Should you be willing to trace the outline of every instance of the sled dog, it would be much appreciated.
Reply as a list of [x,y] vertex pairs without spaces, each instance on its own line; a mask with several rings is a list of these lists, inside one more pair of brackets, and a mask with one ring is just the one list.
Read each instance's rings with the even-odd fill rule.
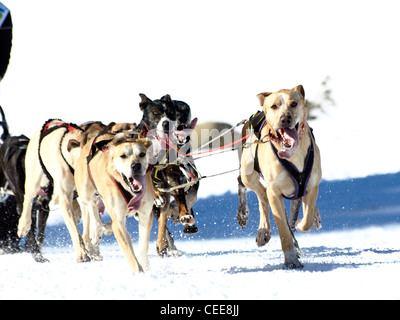
[[[148,165],[147,150],[150,144],[149,139],[128,139],[124,133],[114,134],[104,133],[92,138],[83,148],[76,167],[75,182],[82,205],[84,228],[83,238],[89,251],[90,256],[96,256],[101,259],[98,248],[103,233],[102,224],[97,205],[97,194],[100,195],[112,220],[112,230],[129,264],[135,273],[145,271],[148,267],[148,249],[150,233],[152,225],[152,208],[154,201],[151,174],[147,172]],[[130,236],[126,228],[126,218],[134,215],[139,220],[139,254],[137,259],[134,253]]]
[[[257,116],[258,131],[248,137],[242,146],[241,153],[239,184],[239,206],[237,218],[239,223],[243,228],[246,224],[249,216],[246,195],[247,188],[253,190],[258,197],[260,214],[260,222],[256,240],[258,246],[263,246],[271,239],[271,229],[269,217],[269,205],[271,207],[278,229],[284,254],[284,265],[289,268],[303,267],[299,260],[300,250],[293,234],[295,229],[301,232],[307,232],[312,228],[321,229],[321,220],[316,204],[322,174],[321,169],[320,151],[315,141],[313,133],[306,120],[306,108],[304,88],[300,85],[290,90],[282,90],[273,93],[267,92],[258,94],[257,96],[262,107],[263,119]],[[290,223],[288,223],[284,202],[284,198],[291,200],[291,208]],[[245,136],[254,123],[250,119],[244,126],[242,135]],[[301,201],[303,205],[303,218],[296,223]],[[267,186],[266,190],[260,180],[261,174]]]
[[51,119],[44,123],[42,127],[38,129],[29,143],[27,149],[25,159],[26,176],[25,183],[25,192],[22,212],[18,227],[18,236],[23,237],[28,233],[31,227],[31,220],[32,202],[39,192],[42,194],[51,198],[55,204],[59,204],[65,222],[70,234],[77,257],[78,262],[89,260],[80,235],[78,230],[77,223],[80,219],[81,214],[79,205],[74,197],[75,184],[74,181],[74,170],[80,151],[80,141],[83,130],[75,124],[65,122],[58,119]]

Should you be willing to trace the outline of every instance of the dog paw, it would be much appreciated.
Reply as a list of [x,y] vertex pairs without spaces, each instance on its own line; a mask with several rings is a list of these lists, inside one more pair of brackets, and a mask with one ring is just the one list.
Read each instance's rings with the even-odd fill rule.
[[43,263],[50,262],[48,259],[44,258],[42,254],[39,252],[34,252],[36,253],[32,253],[32,255],[35,261],[39,263]]
[[249,218],[249,210],[247,206],[240,206],[237,213],[237,220],[239,225],[243,228],[246,226]]
[[183,255],[184,254],[180,251],[176,249],[172,250],[169,250],[168,252],[168,256],[171,257],[179,257]]
[[160,194],[155,196],[154,203],[157,207],[161,207],[165,206],[165,205],[167,202],[166,197],[165,199],[164,195]]
[[150,270],[150,263],[147,257],[145,258],[140,259],[139,257],[138,261],[142,269],[142,272],[145,272]]
[[319,230],[322,228],[322,224],[319,215],[317,215],[319,216],[314,218],[312,226],[308,227],[303,223],[303,219],[299,220],[296,224],[296,230],[300,232],[301,233],[307,233],[312,228],[318,231]]
[[90,244],[86,247],[89,249],[89,254],[88,254],[91,261],[103,261],[103,258],[100,252],[100,249],[99,244]]
[[90,262],[91,260],[88,254],[86,252],[84,253],[79,254],[77,258],[77,262],[80,263]]
[[284,252],[285,261],[284,264],[284,268],[287,269],[297,269],[302,268],[304,267],[302,263],[299,261],[298,254],[296,247]]
[[168,255],[167,248],[158,249],[160,248],[158,247],[157,246],[156,250],[159,257],[163,258],[168,257]]
[[183,231],[184,234],[188,234],[189,235],[198,233],[199,231],[198,227],[195,225],[185,225]]
[[195,220],[193,216],[191,215],[185,215],[181,217],[180,216],[180,221],[182,224],[189,225],[193,225],[195,222]]
[[271,231],[265,228],[260,228],[258,231],[256,239],[257,246],[260,247],[261,247],[267,244],[271,238]]
[[18,226],[18,232],[17,234],[19,238],[21,238],[27,235],[30,230],[31,225],[31,221],[26,220],[21,218],[21,219]]

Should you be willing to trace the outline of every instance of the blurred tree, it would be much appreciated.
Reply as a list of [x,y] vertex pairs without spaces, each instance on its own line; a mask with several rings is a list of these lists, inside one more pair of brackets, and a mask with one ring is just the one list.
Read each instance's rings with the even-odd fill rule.
[[315,116],[315,111],[319,110],[323,112],[325,111],[327,106],[333,106],[335,105],[335,101],[333,99],[331,95],[331,90],[328,85],[330,78],[328,75],[322,82],[321,84],[322,88],[322,91],[319,98],[315,101],[311,101],[306,99],[306,103],[308,112],[308,120],[313,120],[317,118],[316,114]]

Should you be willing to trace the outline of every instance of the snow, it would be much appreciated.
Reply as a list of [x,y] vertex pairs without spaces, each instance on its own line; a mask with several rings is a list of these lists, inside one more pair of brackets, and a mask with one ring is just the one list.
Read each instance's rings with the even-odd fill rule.
[[[44,264],[35,263],[29,254],[8,255],[1,257],[0,276],[0,299],[166,299],[170,300],[203,299],[211,300],[216,299],[399,299],[400,248],[399,243],[400,225],[393,226],[371,227],[357,230],[328,232],[322,234],[314,233],[297,236],[298,240],[305,255],[302,259],[305,268],[298,270],[285,270],[282,266],[283,258],[278,236],[272,239],[267,248],[257,248],[253,238],[185,241],[178,244],[185,255],[179,258],[160,259],[154,252],[150,252],[150,272],[133,276],[117,244],[102,246],[103,261],[82,264],[74,263],[75,255],[71,247],[45,247],[44,254],[52,262]],[[150,247],[156,248],[153,241]]]

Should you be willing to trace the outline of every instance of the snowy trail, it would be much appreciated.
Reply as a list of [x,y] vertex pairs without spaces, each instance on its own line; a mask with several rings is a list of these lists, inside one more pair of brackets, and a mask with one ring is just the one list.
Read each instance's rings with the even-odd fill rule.
[[[301,270],[283,270],[283,259],[278,235],[274,234],[270,243],[265,248],[257,249],[253,238],[179,241],[179,248],[186,254],[179,258],[160,259],[151,249],[150,256],[151,268],[149,272],[139,275],[132,274],[118,246],[113,244],[102,246],[104,261],[82,264],[75,263],[75,254],[71,247],[44,247],[44,254],[52,262],[44,264],[35,263],[30,255],[25,253],[21,254],[0,256],[0,299],[166,299],[170,300],[191,299],[400,299],[399,287],[400,283],[400,225],[389,225],[378,227],[330,232],[314,232],[303,235],[297,235],[297,239],[306,256],[301,259],[305,267]],[[149,247],[153,249],[156,245],[152,242]]]

